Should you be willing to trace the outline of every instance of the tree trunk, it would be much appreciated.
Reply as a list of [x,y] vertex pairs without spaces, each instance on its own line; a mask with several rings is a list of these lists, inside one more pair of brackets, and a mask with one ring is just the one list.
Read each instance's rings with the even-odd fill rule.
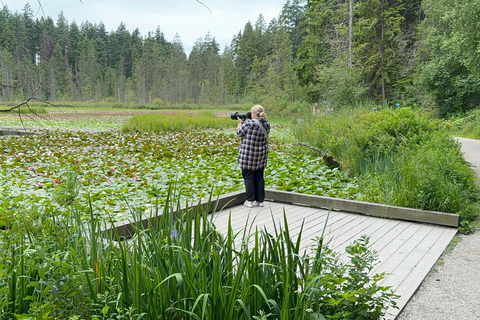
[[324,152],[324,151],[318,148],[304,143],[298,142],[299,145],[305,146],[310,148],[320,153],[327,167],[332,168],[338,168],[340,167],[340,163],[331,156],[326,154],[329,151]]
[[349,38],[348,43],[349,57],[348,66],[351,67],[353,63],[352,61],[353,59],[352,49],[353,47],[353,8],[354,0],[350,0],[349,7]]

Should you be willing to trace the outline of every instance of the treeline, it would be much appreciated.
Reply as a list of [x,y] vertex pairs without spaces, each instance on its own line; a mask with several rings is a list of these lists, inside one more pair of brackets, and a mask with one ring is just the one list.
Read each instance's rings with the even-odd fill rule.
[[143,36],[138,30],[130,32],[123,23],[114,31],[107,31],[103,24],[69,22],[61,12],[56,21],[49,17],[36,18],[30,6],[26,5],[21,13],[12,13],[5,5],[0,12],[0,80],[3,101],[22,100],[32,95],[53,102],[60,101],[113,102],[133,104],[208,104],[257,103],[284,108],[294,102],[306,101],[336,107],[366,99],[385,104],[415,104],[437,108],[442,116],[469,110],[479,105],[480,95],[479,30],[476,25],[480,10],[480,0],[451,1],[447,0],[288,0],[277,18],[268,22],[260,15],[255,23],[248,22],[228,46],[222,49],[211,34],[198,39],[188,57],[179,38],[167,42],[160,28]]

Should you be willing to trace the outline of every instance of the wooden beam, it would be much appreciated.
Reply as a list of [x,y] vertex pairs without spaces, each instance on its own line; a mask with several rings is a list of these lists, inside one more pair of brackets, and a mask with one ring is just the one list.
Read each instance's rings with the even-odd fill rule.
[[334,210],[357,213],[380,217],[427,223],[446,226],[455,227],[459,227],[459,215],[457,214],[408,208],[365,202],[320,196],[303,194],[276,190],[266,190],[266,198],[270,199],[274,201],[311,206],[321,208],[330,208]]

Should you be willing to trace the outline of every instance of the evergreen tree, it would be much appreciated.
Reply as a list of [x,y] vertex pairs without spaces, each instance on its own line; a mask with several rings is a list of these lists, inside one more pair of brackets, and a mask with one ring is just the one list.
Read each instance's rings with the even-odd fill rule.
[[187,59],[182,42],[178,34],[176,34],[173,40],[169,54],[166,67],[167,68],[166,89],[166,102],[175,103],[183,103],[187,101],[188,96],[188,82]]
[[69,63],[70,68],[72,68],[73,72],[73,76],[76,77],[76,71],[78,67],[79,57],[80,57],[79,44],[81,37],[80,29],[74,20],[69,26],[68,39],[68,48],[66,53]]
[[364,0],[357,2],[355,8],[355,13],[359,15],[359,19],[355,22],[354,33],[355,39],[354,54],[356,63],[361,66],[361,70],[367,83],[369,84],[371,96],[377,99],[381,93],[381,100],[384,104],[387,100],[387,93],[390,98],[396,98],[394,90],[395,84],[400,75],[399,69],[404,41],[403,34],[401,26],[404,20],[402,13],[404,10],[404,4],[399,1],[387,0]]
[[297,61],[295,68],[299,83],[306,88],[306,98],[312,102],[317,102],[326,99],[322,85],[322,75],[317,72],[320,66],[330,66],[341,51],[337,49],[343,42],[339,34],[337,25],[341,26],[345,19],[345,11],[340,8],[335,0],[308,0],[304,16],[304,29],[306,33],[305,40],[298,50]]
[[225,103],[229,102],[238,103],[238,96],[235,94],[240,91],[238,89],[238,84],[236,71],[235,66],[235,59],[234,50],[230,47],[226,46],[221,56],[219,78],[219,83],[221,90],[220,98],[219,103],[225,104]]
[[292,44],[292,54],[295,58],[298,51],[298,49],[303,42],[305,36],[304,25],[305,0],[288,0],[284,5],[281,12],[279,22],[284,25],[290,37],[290,41]]

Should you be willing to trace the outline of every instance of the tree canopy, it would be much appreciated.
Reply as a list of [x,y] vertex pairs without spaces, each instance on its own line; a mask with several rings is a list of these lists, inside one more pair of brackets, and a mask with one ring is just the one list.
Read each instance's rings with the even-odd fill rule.
[[478,107],[480,96],[479,30],[476,19],[480,13],[480,0],[452,1],[414,0],[288,0],[277,18],[267,23],[261,14],[255,22],[247,21],[228,46],[222,49],[210,33],[198,39],[190,53],[186,54],[179,36],[168,42],[160,28],[143,35],[137,29],[130,32],[122,22],[116,30],[108,31],[103,23],[70,22],[61,11],[56,20],[50,17],[36,17],[28,3],[20,13],[10,11],[5,5],[0,11],[0,83],[3,101],[26,101],[31,98],[52,102],[110,102],[130,104],[204,104],[261,103],[282,108],[294,102],[306,101],[340,107],[366,98],[384,104],[403,104],[435,105],[443,116]]

